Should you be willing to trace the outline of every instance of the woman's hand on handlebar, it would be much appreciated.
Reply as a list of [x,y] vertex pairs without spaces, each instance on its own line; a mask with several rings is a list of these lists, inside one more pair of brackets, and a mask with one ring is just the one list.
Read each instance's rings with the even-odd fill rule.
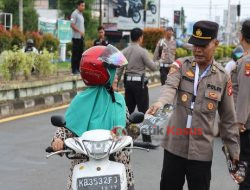
[[55,152],[58,151],[63,150],[64,144],[63,140],[62,140],[59,138],[55,138],[52,143],[52,147]]

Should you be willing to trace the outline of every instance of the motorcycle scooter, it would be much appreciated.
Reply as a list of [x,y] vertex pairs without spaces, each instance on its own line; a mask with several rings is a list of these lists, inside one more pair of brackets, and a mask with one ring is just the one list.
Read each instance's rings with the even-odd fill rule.
[[[55,152],[54,153],[52,147],[48,147],[45,151],[51,153],[46,157],[48,158],[55,155],[60,155],[64,153],[68,159],[81,159],[81,156],[85,155],[89,157],[89,161],[81,163],[75,166],[73,170],[72,181],[72,186],[73,190],[127,190],[127,183],[126,172],[124,164],[112,161],[109,159],[111,155],[115,153],[124,149],[130,149],[130,154],[132,151],[132,149],[140,149],[149,151],[148,149],[144,149],[139,147],[133,147],[133,139],[129,136],[117,135],[115,139],[111,132],[107,130],[98,129],[85,132],[81,137],[69,138],[65,140],[65,149]],[[62,116],[51,116],[51,122],[54,126],[61,127],[66,127],[66,122]],[[130,123],[141,123],[144,118],[144,114],[140,113],[135,113],[130,115],[129,119]]]
[[118,16],[126,17],[130,18],[131,17],[134,23],[139,23],[141,20],[141,15],[140,11],[142,7],[142,5],[141,0],[128,0],[127,4],[128,3],[129,4],[128,13],[126,10],[126,3],[123,1],[118,1],[117,8],[114,9],[114,13],[115,17],[120,17]]

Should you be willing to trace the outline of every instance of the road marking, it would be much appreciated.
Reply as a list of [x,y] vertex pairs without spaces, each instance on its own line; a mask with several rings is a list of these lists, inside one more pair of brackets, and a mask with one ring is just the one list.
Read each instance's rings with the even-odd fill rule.
[[19,119],[28,117],[41,114],[54,111],[66,108],[70,105],[68,103],[67,105],[59,106],[60,107],[51,108],[35,112],[25,114],[16,116],[9,117],[2,119],[0,119],[0,123],[2,123],[10,121]]
[[[47,109],[39,111],[34,112],[21,115],[9,117],[2,119],[0,119],[0,123],[8,122],[11,121],[24,118],[37,115],[45,113],[54,111],[67,108],[70,105],[68,104],[66,105],[65,105],[57,107]],[[148,88],[152,88],[160,86],[160,83],[156,83],[158,84],[153,84],[148,86]],[[123,91],[120,91],[120,93],[124,93],[124,89]]]

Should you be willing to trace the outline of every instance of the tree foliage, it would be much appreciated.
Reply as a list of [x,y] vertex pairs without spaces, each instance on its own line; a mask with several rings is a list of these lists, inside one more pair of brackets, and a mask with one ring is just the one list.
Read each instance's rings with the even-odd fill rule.
[[[24,31],[30,31],[35,30],[37,29],[38,19],[38,15],[35,9],[34,8],[34,0],[23,0],[23,8],[24,6],[23,13],[23,19]],[[19,25],[19,0],[1,0],[2,4],[1,2],[0,4],[2,7],[3,12],[10,13],[14,14],[13,15],[13,24],[15,25]]]

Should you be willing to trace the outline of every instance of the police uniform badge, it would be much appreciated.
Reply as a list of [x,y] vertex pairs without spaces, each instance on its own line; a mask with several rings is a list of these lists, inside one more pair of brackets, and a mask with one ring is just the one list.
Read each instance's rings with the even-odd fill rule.
[[201,37],[202,36],[202,32],[201,29],[198,28],[195,33],[197,35],[195,36]]
[[209,94],[208,94],[211,99],[217,100],[218,98],[218,97],[217,93],[213,92],[209,92]]
[[188,98],[187,94],[183,94],[181,98],[182,102],[186,102],[188,99]]
[[207,106],[209,110],[213,110],[214,108],[214,104],[211,102],[210,101],[207,105]]
[[173,73],[177,72],[178,68],[174,65],[170,68],[169,74],[173,74]]
[[191,78],[195,78],[193,77],[195,76],[193,71],[192,70],[188,70],[186,73],[187,76]]
[[248,64],[245,64],[245,75],[249,77],[250,75],[250,63],[246,63]]

